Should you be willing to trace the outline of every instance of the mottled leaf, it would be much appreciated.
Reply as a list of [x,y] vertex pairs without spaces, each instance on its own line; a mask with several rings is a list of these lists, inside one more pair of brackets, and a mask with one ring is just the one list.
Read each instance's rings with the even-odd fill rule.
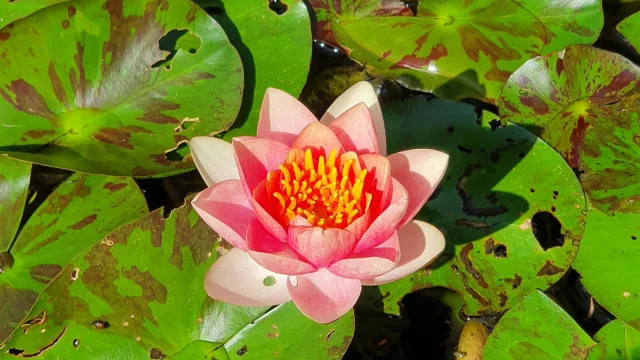
[[148,210],[144,197],[134,181],[130,178],[110,177],[77,174],[72,176],[56,189],[35,212],[21,230],[10,252],[14,263],[10,270],[0,273],[0,340],[4,340],[18,323],[23,319],[35,301],[39,292],[50,282],[75,255],[98,241],[113,230],[146,214]]
[[409,88],[434,93],[439,96],[457,99],[472,97],[495,102],[502,87],[511,73],[528,60],[547,51],[557,49],[570,44],[590,44],[596,40],[603,24],[603,17],[599,0],[581,0],[557,2],[532,0],[511,1],[465,0],[418,2],[416,17],[399,16],[367,17],[332,23],[332,29],[338,42],[354,60],[367,66],[372,72],[393,78]]
[[48,6],[69,0],[27,0],[29,1],[21,0],[16,1],[14,0],[8,0],[0,2],[0,29],[13,21],[23,18],[35,12]]
[[243,68],[237,52],[229,42],[222,28],[203,11],[188,0],[145,0],[139,1],[109,0],[84,1],[76,0],[49,7],[0,30],[0,124],[3,128],[0,138],[0,151],[16,158],[52,166],[90,173],[143,176],[166,175],[184,171],[193,167],[186,141],[194,136],[220,132],[230,127],[239,111],[243,89]]
[[563,155],[572,167],[578,167],[586,172],[582,177],[584,190],[602,211],[640,211],[640,202],[634,203],[640,193],[640,122],[640,68],[619,55],[587,46],[573,46],[549,55],[530,60],[511,76],[504,89],[499,102],[501,114],[508,120],[524,126],[547,142]]
[[640,257],[640,214],[617,213],[613,216],[609,216],[592,207],[588,213],[586,229],[582,239],[580,249],[572,266],[581,274],[583,285],[595,300],[618,318],[640,330],[640,278],[637,271]]
[[640,358],[640,332],[631,327],[619,320],[615,320],[610,322],[600,329],[594,337],[598,344],[590,350],[586,360],[630,360]]
[[640,52],[640,11],[630,16],[625,19],[616,26],[616,28],[630,43],[636,50],[636,51]]
[[447,152],[450,157],[448,169],[440,187],[419,214],[418,218],[433,224],[443,232],[446,240],[445,253],[428,268],[392,283],[380,286],[380,291],[385,311],[396,313],[398,300],[409,292],[428,287],[443,286],[462,294],[466,302],[465,312],[471,315],[502,311],[511,307],[534,289],[544,289],[556,282],[569,267],[578,249],[579,241],[584,228],[584,195],[573,172],[553,149],[519,126],[505,123],[501,126],[495,116],[487,113],[479,119],[471,105],[444,100],[432,100],[413,99],[383,107],[389,152],[415,148],[431,148]]
[[[17,161],[0,156],[0,253],[7,251],[12,243],[19,226],[27,196],[31,169],[31,165],[28,163]],[[0,273],[2,273],[4,267],[2,254],[0,257]]]
[[282,13],[270,8],[272,2],[261,0],[227,1],[213,0],[195,0],[211,13],[226,31],[232,43],[238,50],[245,68],[244,81],[245,88],[242,106],[236,121],[230,130],[223,134],[223,138],[230,141],[235,136],[255,136],[259,114],[264,95],[268,87],[277,88],[296,97],[300,94],[307,79],[311,58],[311,34],[309,13],[303,0],[284,1]]
[[333,350],[336,358],[342,356],[353,333],[353,312],[330,325],[317,324],[300,313],[291,302],[272,309],[232,306],[208,298],[203,286],[205,274],[214,261],[229,248],[195,213],[188,198],[186,205],[174,211],[165,220],[162,208],[133,223],[123,226],[74,258],[43,291],[27,317],[1,351],[6,354],[19,353],[23,356],[37,354],[43,359],[76,358],[87,359],[102,358],[119,359],[123,354],[132,359],[158,359],[173,355],[179,359],[203,352],[223,353],[214,343],[223,343],[231,357],[251,357],[255,354],[271,354],[277,352],[284,358],[300,358],[300,354],[323,359]]
[[596,344],[565,311],[540,291],[535,291],[506,313],[501,319],[487,340],[483,352],[483,360],[518,360],[522,359],[535,360],[561,359],[566,360],[584,360],[589,350]]

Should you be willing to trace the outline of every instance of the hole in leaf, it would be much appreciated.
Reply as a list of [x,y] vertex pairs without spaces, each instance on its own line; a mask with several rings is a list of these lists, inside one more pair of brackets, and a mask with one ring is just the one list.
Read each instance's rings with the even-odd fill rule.
[[282,15],[286,13],[288,9],[288,6],[284,3],[279,0],[271,0],[269,3],[269,9],[274,12],[278,15]]
[[196,54],[202,44],[200,38],[186,29],[172,29],[159,40],[159,49],[164,52],[169,52],[165,59],[158,61],[151,66],[151,68],[157,68],[163,66],[170,70],[170,64],[172,60],[176,55],[179,50],[183,50],[191,54]]
[[502,126],[500,120],[496,119],[492,120],[489,123],[490,126],[492,131],[495,131],[498,127]]
[[556,212],[556,210],[557,210],[555,206],[552,206],[551,209],[552,212]]
[[79,340],[80,339],[74,339],[72,343],[74,348],[78,348],[80,343]]
[[19,355],[25,352],[23,351],[25,350],[14,348],[10,348],[8,352],[12,355]]
[[183,141],[177,145],[177,147],[167,152],[165,152],[165,158],[170,161],[183,161],[185,157],[189,154],[189,149],[187,141]]
[[634,235],[632,235],[631,238],[633,240],[637,240],[637,237]]
[[556,217],[552,214],[548,212],[538,212],[532,217],[531,224],[533,233],[540,245],[545,251],[551,248],[565,245],[564,244],[564,234],[562,234],[562,226]]
[[535,193],[535,189],[534,188],[530,188],[530,192],[533,193]]
[[457,148],[459,150],[466,153],[472,153],[472,150],[468,148],[464,147],[460,145],[458,145]]
[[453,126],[449,126],[447,129],[448,134],[449,133],[453,133],[454,132],[454,128]]

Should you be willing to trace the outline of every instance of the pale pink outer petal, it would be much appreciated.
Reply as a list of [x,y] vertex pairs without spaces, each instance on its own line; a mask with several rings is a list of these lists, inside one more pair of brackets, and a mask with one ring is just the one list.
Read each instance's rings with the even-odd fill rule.
[[379,245],[373,248],[357,253],[352,254],[350,257],[336,262],[327,269],[337,275],[345,278],[360,279],[368,279],[377,277],[390,271],[395,267],[399,259],[400,252],[397,232],[394,232],[390,238]]
[[365,191],[373,194],[370,206],[375,215],[379,214],[382,209],[387,205],[389,196],[392,190],[392,181],[391,166],[389,161],[386,157],[374,154],[365,154],[358,157],[368,172],[365,182]]
[[414,217],[432,194],[444,176],[447,168],[449,157],[447,154],[436,150],[426,149],[415,149],[392,154],[388,158],[391,164],[391,174],[396,179],[408,190],[409,196],[409,202],[406,214],[399,225],[401,227]]
[[249,197],[259,183],[266,179],[268,171],[277,169],[284,161],[290,149],[287,145],[273,140],[257,138],[245,138],[238,140],[234,138],[233,145],[235,158],[239,172],[240,178],[244,185],[245,191]]
[[310,264],[299,258],[286,242],[282,242],[272,236],[265,230],[256,218],[250,224],[246,235],[247,245],[247,251],[252,258],[259,264],[267,269],[279,274],[296,275],[314,272],[318,270]]
[[296,99],[285,92],[274,88],[268,88],[265,93],[260,111],[260,115],[257,130],[257,137],[275,140],[291,146],[298,135],[307,125],[318,121],[314,115],[301,103]]
[[359,154],[379,154],[379,147],[376,132],[371,115],[367,106],[363,103],[359,103],[354,106],[343,113],[337,118],[329,124],[329,128],[334,132],[342,144],[345,151],[353,151]]
[[323,151],[326,157],[334,149],[338,149],[338,157],[343,152],[341,143],[335,134],[326,126],[318,122],[308,125],[299,135],[293,143],[292,148],[305,150],[309,148],[316,150]]
[[287,284],[291,298],[300,311],[309,318],[319,323],[329,323],[336,320],[348,312],[355,304],[361,292],[361,285],[360,280],[342,278],[335,275],[324,269],[317,272],[293,277],[289,277]]
[[218,138],[210,137],[195,137],[189,141],[189,145],[194,162],[200,174],[207,185],[211,186],[216,183],[230,179],[240,179],[234,156],[233,147],[230,143]]
[[[210,297],[226,303],[244,306],[273,306],[289,301],[290,297],[287,287],[287,276],[271,272],[258,264],[244,251],[234,248],[216,260],[205,275],[205,290]],[[275,285],[265,286],[265,279],[271,282],[275,281]]]
[[210,187],[200,193],[192,200],[192,204],[195,210],[206,223],[218,234],[224,239],[236,247],[245,250],[245,237],[249,224],[255,217],[255,213],[248,200],[243,190],[240,180],[226,180]]
[[391,282],[404,277],[428,265],[436,259],[445,250],[445,240],[443,234],[434,226],[425,222],[417,220],[413,220],[398,231],[398,235],[400,244],[400,259],[396,267],[392,270],[384,274],[371,279],[362,280],[362,285],[377,285]]
[[369,109],[372,117],[378,139],[379,154],[386,156],[387,150],[385,128],[381,108],[376,95],[375,91],[370,83],[363,81],[354,85],[337,98],[320,120],[323,124],[328,125],[335,119],[339,117],[340,115],[360,102],[364,102]]
[[354,247],[356,240],[356,236],[350,232],[340,229],[335,228],[323,229],[319,227],[290,227],[288,232],[289,236],[288,242],[292,249],[302,256],[317,268],[324,268],[339,260],[343,259],[350,255]]
[[392,189],[390,197],[390,204],[371,224],[362,236],[356,246],[353,252],[360,252],[374,247],[380,244],[389,238],[397,228],[406,211],[408,202],[408,196],[407,192],[401,184],[396,179],[392,177]]

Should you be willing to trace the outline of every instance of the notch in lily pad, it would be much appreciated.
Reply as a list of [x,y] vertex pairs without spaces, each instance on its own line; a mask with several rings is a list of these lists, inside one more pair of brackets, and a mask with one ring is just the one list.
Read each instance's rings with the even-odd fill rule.
[[159,40],[159,49],[168,53],[165,59],[160,60],[151,66],[153,68],[157,68],[163,66],[169,71],[171,67],[171,62],[179,50],[186,51],[191,54],[196,54],[202,45],[202,41],[198,36],[186,29],[172,29]]

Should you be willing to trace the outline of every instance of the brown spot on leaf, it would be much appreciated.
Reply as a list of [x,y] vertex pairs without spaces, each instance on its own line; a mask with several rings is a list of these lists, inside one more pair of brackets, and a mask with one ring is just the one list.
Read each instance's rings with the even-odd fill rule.
[[428,32],[416,40],[417,47],[411,55],[406,55],[397,63],[391,66],[390,70],[406,68],[411,69],[418,69],[423,68],[435,61],[448,55],[448,51],[445,45],[441,43],[434,46],[426,57],[420,57],[416,55],[421,49],[428,36]]
[[11,81],[10,85],[5,87],[6,91],[13,93],[13,97],[0,88],[0,95],[18,111],[26,113],[35,116],[41,117],[54,123],[57,118],[49,108],[43,97],[37,91],[34,87],[22,79]]
[[472,201],[472,196],[466,191],[466,183],[474,170],[482,168],[481,166],[476,164],[471,164],[466,167],[461,176],[456,183],[456,190],[463,203],[463,210],[467,215],[479,217],[491,217],[501,215],[509,210],[502,204],[494,206],[479,208],[474,207]]
[[11,35],[10,33],[2,32],[0,32],[0,41],[5,41],[9,39]]
[[164,359],[165,355],[160,349],[156,348],[152,348],[150,352],[150,359]]
[[466,219],[456,219],[454,223],[455,225],[460,226],[464,226],[474,228],[476,229],[489,228],[489,226],[487,223],[483,222],[474,221]]
[[540,270],[537,274],[537,276],[549,276],[554,275],[560,273],[564,271],[565,270],[552,264],[548,259],[545,264]]
[[500,302],[500,307],[505,307],[506,304],[508,300],[508,297],[505,291],[501,291],[499,294]]
[[469,286],[465,284],[464,289],[464,290],[468,293],[477,301],[483,306],[488,306],[491,304],[490,303],[486,298],[482,297],[479,293]]
[[24,132],[24,136],[29,137],[33,139],[39,139],[46,136],[55,134],[57,132],[54,130],[30,130],[25,133]]
[[246,345],[243,346],[239,349],[236,351],[236,353],[238,356],[242,356],[246,354],[248,349]]
[[506,245],[497,243],[493,238],[490,238],[485,241],[485,254],[490,255],[488,254],[492,254],[497,258],[503,258],[508,256],[507,251]]
[[63,20],[61,25],[64,30],[66,30],[70,27],[70,23],[69,20]]
[[71,18],[76,14],[76,9],[73,5],[69,5],[68,8],[68,17]]
[[68,107],[69,104],[65,90],[59,77],[54,66],[53,61],[50,61],[48,71],[48,75],[55,95],[59,102]]
[[62,269],[61,265],[53,264],[42,264],[30,268],[29,273],[32,279],[41,283],[48,284],[53,278],[59,274]]
[[160,303],[165,303],[167,295],[167,288],[152,276],[149,271],[141,272],[136,266],[132,266],[129,270],[124,269],[123,272],[124,277],[134,282],[142,288],[142,297],[149,302],[154,301]]
[[478,283],[481,287],[487,289],[488,285],[485,280],[482,274],[478,270],[474,268],[471,260],[469,256],[469,252],[473,249],[473,243],[469,243],[463,247],[460,253],[460,260],[464,265],[466,270]]
[[187,13],[186,18],[185,20],[189,23],[191,23],[196,19],[197,9],[198,11],[198,6],[194,4],[189,10]]
[[22,320],[35,302],[39,294],[32,290],[26,289],[18,289],[11,287],[7,284],[0,284],[0,297],[2,304],[2,311],[0,311],[0,339],[6,339],[14,329],[16,324]]
[[97,328],[95,329],[102,330],[110,327],[110,323],[108,321],[104,320],[95,320],[90,323]]
[[110,192],[114,192],[118,191],[127,187],[127,184],[125,183],[114,184],[113,182],[108,182],[102,187],[105,189],[109,190]]
[[332,346],[327,349],[327,355],[332,358],[339,357],[337,356],[342,356],[346,351],[350,344],[352,340],[352,336],[344,336],[343,338],[343,342],[341,346]]
[[69,228],[75,230],[79,230],[92,223],[97,219],[97,214],[93,214],[86,217],[75,224],[68,227]]

